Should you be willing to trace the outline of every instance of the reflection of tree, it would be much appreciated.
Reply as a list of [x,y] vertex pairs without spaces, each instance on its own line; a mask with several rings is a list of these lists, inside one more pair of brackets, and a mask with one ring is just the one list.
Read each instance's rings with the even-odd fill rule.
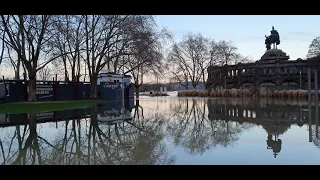
[[140,119],[140,117],[141,115],[143,119],[144,118],[143,111],[143,109],[139,102],[139,99],[137,99],[134,107],[134,112],[133,119]]
[[238,135],[245,129],[249,127],[247,124],[242,124],[235,122],[219,120],[210,120],[207,118],[208,114],[207,107],[207,103],[205,99],[179,99],[179,103],[172,109],[175,111],[173,114],[175,121],[171,121],[168,123],[167,130],[170,135],[173,139],[175,145],[180,145],[184,147],[188,153],[194,155],[203,153],[210,148],[219,145],[226,146],[230,145],[238,139]]
[[[134,121],[117,123],[109,125],[98,122],[97,117],[97,111],[96,107],[91,107],[91,119],[89,124],[87,120],[76,119],[60,122],[59,125],[64,125],[56,135],[52,138],[44,134],[40,134],[35,119],[35,115],[30,114],[30,122],[28,126],[29,131],[24,131],[22,137],[17,129],[9,135],[12,142],[17,142],[16,152],[12,152],[13,146],[8,149],[10,144],[10,140],[5,144],[0,141],[0,154],[4,164],[49,164],[66,165],[89,164],[173,164],[175,160],[174,156],[170,155],[163,140],[165,136],[163,129],[164,122],[162,116],[158,116],[154,118],[142,119],[136,118]],[[142,110],[142,106],[136,106],[136,113]],[[4,154],[11,154],[8,157]]]
[[[31,159],[31,164],[42,164],[42,160],[41,153],[39,147],[39,143],[38,139],[36,117],[36,113],[29,113],[29,135],[26,140],[23,149],[19,151],[19,154],[15,162],[12,163],[15,164],[20,164],[23,162],[24,165],[28,160],[26,160],[28,152],[29,149],[30,161]],[[20,161],[23,159],[24,159],[24,161]],[[37,163],[35,162],[38,161]]]
[[233,143],[239,139],[239,134],[250,127],[246,124],[241,124],[237,122],[226,121],[220,120],[215,120],[213,124],[213,132],[214,132],[212,136],[213,144],[216,145],[221,145],[225,147],[226,147],[233,144]]
[[[3,163],[2,161],[2,164],[24,165],[27,164],[42,164],[42,159],[39,142],[37,133],[36,114],[34,113],[29,113],[28,115],[29,125],[27,130],[27,126],[24,126],[24,129],[22,135],[21,134],[20,129],[21,131],[20,126],[16,126],[15,130],[11,139],[7,146],[4,146],[1,140],[0,141],[1,151]],[[18,149],[15,151],[11,150],[13,149],[14,140],[16,139],[17,141]],[[4,150],[5,148],[6,147],[9,149]]]
[[[131,122],[127,123],[131,125],[128,132],[132,134],[131,138],[126,141],[131,142],[132,146],[131,150],[132,158],[126,164],[173,164],[175,161],[175,157],[170,155],[166,148],[165,143],[161,141],[163,141],[165,137],[164,130],[163,132],[164,119],[160,114],[156,114],[154,118],[150,119],[140,118],[136,118]],[[139,113],[140,110],[143,111],[143,108],[140,106],[135,106],[135,113]],[[137,130],[140,130],[135,133],[133,133]]]
[[167,127],[168,132],[173,136],[174,140],[174,144],[178,145],[183,137],[183,134],[188,126],[188,125],[191,120],[192,111],[189,111],[189,101],[186,99],[181,99],[183,100],[179,100],[179,104],[173,108],[175,112],[174,115],[173,115],[176,121],[170,122],[170,123]]
[[191,128],[187,135],[188,138],[184,138],[183,142],[182,140],[182,145],[187,148],[190,154],[201,154],[211,147],[210,143],[208,142],[210,137],[210,132],[206,130],[205,117],[205,111],[206,113],[205,103],[202,101],[198,101],[194,99],[192,99],[192,107],[190,112],[192,113],[192,120],[190,124],[190,128]]

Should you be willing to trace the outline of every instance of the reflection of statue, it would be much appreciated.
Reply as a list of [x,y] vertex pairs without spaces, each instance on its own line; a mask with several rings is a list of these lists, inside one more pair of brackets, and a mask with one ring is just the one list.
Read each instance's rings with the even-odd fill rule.
[[[270,36],[266,36],[266,38],[270,40],[270,44],[273,44],[273,49],[277,49],[277,45],[281,44],[280,43],[280,37],[278,31],[274,29],[273,25],[272,27],[271,34]],[[268,46],[267,49],[268,51]]]
[[274,153],[274,158],[276,158],[276,157],[281,150],[282,140],[277,138],[279,137],[276,135],[274,140],[273,141],[273,137],[272,135],[268,135],[267,144],[267,149],[272,149]]

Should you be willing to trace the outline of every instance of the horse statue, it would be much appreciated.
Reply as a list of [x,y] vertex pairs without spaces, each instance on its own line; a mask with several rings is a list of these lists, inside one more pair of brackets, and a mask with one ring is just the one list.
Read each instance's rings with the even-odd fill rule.
[[265,38],[265,42],[267,50],[271,49],[271,44],[270,37],[269,36],[265,36],[266,40]]
[[271,49],[272,48],[268,46],[271,46],[271,44],[273,45],[273,49],[277,49],[277,47],[280,43],[280,36],[277,30],[274,29],[274,26],[272,26],[271,35],[269,36],[265,36],[266,38],[265,42],[267,50]]

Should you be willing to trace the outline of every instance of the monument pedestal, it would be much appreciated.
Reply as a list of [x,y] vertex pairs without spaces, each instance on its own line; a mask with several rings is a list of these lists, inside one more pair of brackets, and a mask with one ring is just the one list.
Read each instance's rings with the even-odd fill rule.
[[283,51],[280,49],[269,49],[271,50],[267,50],[264,54],[259,61],[260,62],[267,62],[284,61],[289,60],[290,57]]

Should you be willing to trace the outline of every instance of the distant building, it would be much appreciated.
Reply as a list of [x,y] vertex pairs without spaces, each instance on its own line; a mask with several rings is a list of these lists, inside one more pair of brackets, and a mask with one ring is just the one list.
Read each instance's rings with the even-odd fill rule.
[[[168,88],[172,91],[177,91],[186,90],[186,88],[179,83],[170,83],[169,86],[170,84],[170,88]],[[191,82],[189,82],[188,85],[188,90],[204,90],[205,88],[205,86],[203,82],[199,82],[197,86],[196,87],[196,88],[193,87]]]

